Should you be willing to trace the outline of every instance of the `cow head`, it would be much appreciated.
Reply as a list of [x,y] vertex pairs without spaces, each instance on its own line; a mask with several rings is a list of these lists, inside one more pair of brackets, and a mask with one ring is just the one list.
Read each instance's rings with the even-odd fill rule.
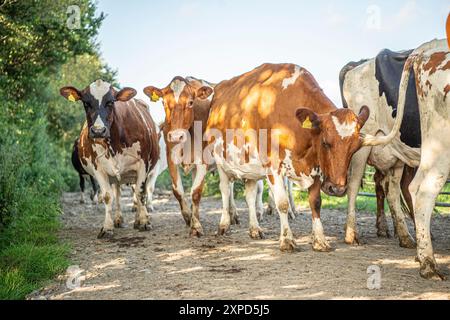
[[115,102],[118,101],[126,102],[136,95],[136,90],[129,88],[124,88],[119,91],[112,87],[111,84],[101,80],[97,80],[83,90],[81,91],[73,87],[64,87],[60,89],[60,94],[70,101],[80,101],[83,103],[85,110],[89,133],[89,137],[95,139],[110,138],[110,131],[113,121],[113,117]]
[[186,131],[193,125],[194,119],[194,112],[193,108],[195,99],[206,99],[213,93],[213,89],[208,86],[204,86],[197,89],[192,86],[183,77],[175,77],[168,86],[162,89],[159,89],[152,86],[149,86],[144,89],[144,93],[154,102],[155,102],[162,98],[166,117],[165,118],[165,122],[168,127],[168,133],[167,138],[170,143],[182,143],[186,141],[187,137]]
[[308,109],[301,108],[296,110],[296,117],[300,121],[302,128],[311,131],[312,141],[312,145],[317,156],[319,165],[323,175],[322,191],[329,195],[336,196],[344,196],[347,186],[347,172],[353,154],[362,146],[363,140],[360,136],[360,130],[368,119],[370,112],[368,106],[363,106],[360,111],[359,115],[354,114],[350,109],[339,109],[330,113],[319,115]]

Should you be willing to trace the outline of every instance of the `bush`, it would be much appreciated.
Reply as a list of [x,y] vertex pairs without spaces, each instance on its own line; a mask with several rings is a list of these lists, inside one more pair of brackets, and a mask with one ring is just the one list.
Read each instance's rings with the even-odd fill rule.
[[66,267],[68,263],[66,257],[67,247],[58,243],[57,232],[59,227],[58,216],[60,212],[59,203],[59,195],[64,186],[61,174],[63,170],[57,152],[46,132],[46,121],[42,114],[44,107],[34,101],[28,101],[23,103],[5,103],[0,110],[0,193],[0,299],[19,299],[24,298],[26,294],[42,285],[43,281],[52,277]]

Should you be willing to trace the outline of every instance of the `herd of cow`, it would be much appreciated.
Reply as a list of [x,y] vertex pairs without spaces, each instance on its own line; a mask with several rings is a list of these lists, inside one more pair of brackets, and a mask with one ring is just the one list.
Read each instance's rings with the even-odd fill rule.
[[[324,93],[312,75],[305,69],[293,64],[264,64],[240,76],[214,84],[191,77],[175,77],[165,88],[147,87],[143,91],[154,103],[162,98],[166,121],[159,127],[155,126],[147,104],[135,98],[136,92],[133,88],[118,89],[99,79],[82,90],[67,86],[61,89],[61,95],[71,101],[82,101],[86,114],[86,122],[74,146],[72,160],[80,175],[80,187],[84,190],[84,176],[89,175],[99,200],[105,204],[105,219],[98,237],[112,236],[114,228],[123,224],[120,203],[120,184],[133,185],[136,214],[134,227],[142,231],[151,229],[147,206],[151,207],[151,198],[157,176],[168,167],[172,182],[173,192],[180,205],[182,215],[193,236],[201,236],[203,231],[200,219],[199,208],[205,176],[209,170],[218,170],[223,209],[218,231],[219,236],[225,234],[238,219],[233,197],[233,180],[244,180],[245,196],[249,211],[249,233],[252,238],[263,238],[258,219],[262,213],[262,180],[266,180],[281,223],[280,250],[294,251],[295,243],[289,224],[289,211],[295,208],[289,191],[292,182],[308,192],[312,218],[313,250],[327,252],[331,248],[325,237],[320,219],[321,191],[332,196],[348,196],[349,201],[345,237],[347,244],[358,243],[355,208],[356,198],[366,164],[375,167],[378,202],[377,222],[378,234],[389,236],[383,206],[386,196],[401,247],[416,247],[421,277],[443,279],[437,267],[431,241],[430,222],[435,200],[450,173],[450,96],[450,56],[447,40],[433,40],[413,50],[398,52],[383,50],[375,58],[347,64],[342,70],[339,78],[344,108],[337,108]],[[416,242],[408,230],[401,202],[402,195],[415,222]],[[192,173],[191,201],[187,201],[181,178],[181,170]],[[238,135],[229,136],[231,132],[244,132],[243,139]],[[259,134],[257,139],[247,132]]]

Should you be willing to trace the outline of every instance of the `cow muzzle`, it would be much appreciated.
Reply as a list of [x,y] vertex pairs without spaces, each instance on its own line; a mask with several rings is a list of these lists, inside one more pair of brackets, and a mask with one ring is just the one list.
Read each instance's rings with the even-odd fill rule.
[[90,138],[96,139],[105,138],[109,138],[109,136],[108,131],[106,127],[98,127],[92,126],[89,131],[89,134]]
[[176,130],[173,130],[168,133],[168,141],[171,143],[185,143],[187,140],[187,134],[185,130],[181,130],[180,129]]
[[334,196],[341,197],[345,195],[347,190],[347,186],[345,186],[337,185],[328,181],[322,184],[322,191],[328,195],[330,196]]

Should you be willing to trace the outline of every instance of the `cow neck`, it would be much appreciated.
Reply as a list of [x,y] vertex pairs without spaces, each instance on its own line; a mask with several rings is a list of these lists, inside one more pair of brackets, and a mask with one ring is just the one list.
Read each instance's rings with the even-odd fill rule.
[[[311,139],[308,139],[312,142],[307,145],[306,149],[301,149],[300,144],[296,144],[300,147],[293,151],[292,156],[292,162],[297,176],[301,173],[309,175],[312,170],[316,168],[320,168],[319,160],[317,152],[313,142],[314,136],[310,134]],[[338,109],[328,97],[323,93],[322,89],[318,89],[316,88],[307,93],[308,102],[309,109],[320,115],[330,113]],[[300,139],[306,139],[299,130],[296,135],[297,142]]]
[[[205,100],[201,101],[196,101],[193,107],[194,113],[194,122],[199,120],[202,124],[202,134],[205,132],[208,119],[211,107],[211,102],[208,100]],[[194,126],[192,125],[189,130],[191,134],[194,132],[192,131]]]

